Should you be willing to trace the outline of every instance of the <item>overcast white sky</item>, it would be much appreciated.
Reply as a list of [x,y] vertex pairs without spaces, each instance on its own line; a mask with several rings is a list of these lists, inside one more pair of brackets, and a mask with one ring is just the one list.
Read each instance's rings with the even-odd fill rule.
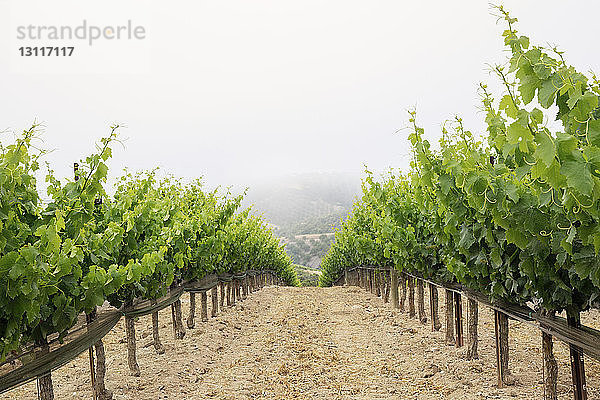
[[[210,1],[126,2],[143,8],[153,19],[147,26],[147,42],[151,50],[150,66],[144,72],[123,74],[50,74],[12,73],[6,61],[16,50],[11,42],[9,3],[27,0],[0,0],[0,89],[0,127],[21,130],[36,119],[45,123],[45,146],[58,149],[48,157],[60,175],[70,174],[72,162],[87,154],[113,121],[125,124],[126,149],[117,148],[110,166],[114,174],[126,166],[134,170],[159,166],[176,175],[187,177],[204,176],[210,184],[237,184],[280,174],[319,171],[361,172],[364,164],[377,171],[408,165],[409,155],[406,132],[393,133],[407,124],[406,109],[416,105],[420,120],[432,138],[438,137],[440,124],[457,113],[463,116],[469,128],[480,129],[483,116],[477,113],[477,86],[480,81],[495,81],[486,71],[486,64],[503,61],[502,26],[497,24],[486,1],[412,1],[216,0]],[[566,51],[567,60],[581,70],[600,69],[600,54],[597,50],[600,25],[584,16],[600,15],[600,2],[579,0],[573,16],[573,2],[512,0],[502,2],[519,20],[518,29],[535,43],[554,43]],[[109,22],[136,19],[135,11],[129,7]],[[69,17],[70,8],[59,11]]]

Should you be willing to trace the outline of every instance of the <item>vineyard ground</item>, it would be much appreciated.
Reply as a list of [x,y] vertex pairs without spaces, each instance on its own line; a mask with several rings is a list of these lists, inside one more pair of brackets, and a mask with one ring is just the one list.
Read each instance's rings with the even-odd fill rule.
[[[516,385],[501,389],[495,388],[496,380],[493,313],[485,307],[480,308],[479,335],[480,360],[464,361],[465,349],[444,345],[444,332],[431,332],[431,327],[394,310],[378,298],[355,287],[311,288],[268,287],[205,323],[197,322],[196,329],[188,330],[184,340],[174,340],[170,322],[170,309],[161,311],[160,333],[167,352],[158,356],[151,346],[150,316],[141,318],[136,324],[138,343],[138,361],[143,374],[138,378],[128,375],[123,319],[105,339],[108,366],[107,385],[114,393],[114,399],[461,399],[542,399],[542,367],[539,330],[526,324],[511,321],[511,370],[517,378]],[[53,374],[56,399],[91,399],[87,352]],[[555,352],[559,362],[559,398],[572,399],[568,348],[556,341]],[[600,399],[600,364],[587,359],[586,369],[590,399]],[[8,399],[36,399],[34,382],[6,393]],[[594,312],[585,314],[583,323],[600,329],[600,313]],[[183,298],[186,316],[188,295]]]

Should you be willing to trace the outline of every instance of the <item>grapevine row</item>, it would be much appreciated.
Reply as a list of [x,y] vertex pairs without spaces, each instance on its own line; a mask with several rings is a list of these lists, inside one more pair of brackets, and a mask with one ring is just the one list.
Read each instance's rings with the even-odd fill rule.
[[297,281],[291,260],[264,220],[250,215],[249,210],[239,210],[242,197],[204,190],[200,181],[185,183],[173,177],[158,179],[155,171],[124,175],[109,195],[105,189],[108,171],[107,161],[112,157],[111,146],[116,143],[118,126],[112,127],[110,135],[100,141],[96,152],[75,165],[75,179],[59,180],[50,169],[46,176],[48,201],[42,202],[35,178],[44,152],[36,148],[38,126],[33,126],[9,144],[0,146],[0,305],[0,361],[4,361],[10,353],[17,354],[30,343],[46,349],[49,336],[63,336],[75,325],[80,314],[85,313],[89,321],[93,320],[97,307],[107,303],[117,308],[130,305],[136,300],[154,300],[166,295],[169,289],[190,281],[198,281],[209,274],[238,274],[250,270],[273,270],[286,284],[295,285]]
[[335,243],[323,260],[321,286],[331,285],[346,268],[359,265],[390,266],[437,282],[458,283],[490,298],[520,304],[533,304],[536,309],[550,315],[564,311],[578,324],[579,313],[600,304],[600,122],[600,83],[594,74],[582,74],[567,63],[562,51],[531,45],[528,37],[519,35],[515,27],[516,21],[501,7],[497,7],[498,14],[507,26],[502,35],[510,55],[505,65],[498,65],[493,70],[505,90],[497,100],[483,83],[479,86],[487,130],[479,136],[465,128],[460,117],[443,125],[439,148],[434,148],[425,137],[424,129],[418,125],[415,111],[410,112],[410,139],[413,155],[410,172],[404,174],[391,174],[379,182],[368,171],[363,183],[363,197],[336,235]]

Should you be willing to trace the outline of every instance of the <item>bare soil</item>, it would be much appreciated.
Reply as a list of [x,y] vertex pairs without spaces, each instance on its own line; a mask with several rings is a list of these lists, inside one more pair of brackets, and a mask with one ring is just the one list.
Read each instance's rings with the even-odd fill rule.
[[[425,325],[392,308],[380,299],[356,287],[310,288],[267,287],[204,323],[198,321],[195,329],[187,330],[184,340],[174,340],[169,308],[160,312],[160,334],[167,353],[158,356],[151,345],[151,321],[149,316],[137,320],[138,355],[141,377],[130,376],[127,364],[124,319],[105,338],[107,361],[107,387],[114,392],[114,399],[450,399],[543,399],[541,333],[529,324],[510,321],[510,368],[516,379],[515,385],[500,389],[496,388],[493,312],[480,305],[479,330],[479,360],[465,361],[466,347],[458,348],[444,345],[444,331],[432,332],[429,323]],[[56,399],[92,399],[87,352],[53,374]],[[555,354],[559,363],[559,392],[562,399],[572,399],[568,347],[555,341]],[[600,363],[586,359],[589,399],[600,399]],[[36,399],[35,381],[8,392],[3,399]],[[585,315],[582,322],[600,329],[600,314],[594,311]],[[443,316],[443,293],[440,291],[440,316]],[[188,296],[184,296],[184,310],[187,317]]]

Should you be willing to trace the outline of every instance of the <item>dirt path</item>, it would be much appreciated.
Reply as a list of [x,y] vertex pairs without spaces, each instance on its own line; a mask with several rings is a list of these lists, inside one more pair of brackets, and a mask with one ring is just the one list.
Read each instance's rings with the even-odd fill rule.
[[[196,329],[188,330],[184,340],[174,340],[170,324],[170,310],[161,311],[161,337],[166,348],[166,355],[157,355],[149,344],[151,340],[150,317],[143,317],[136,324],[138,343],[138,360],[142,373],[140,379],[128,375],[123,321],[105,338],[108,368],[107,385],[114,393],[114,399],[447,399],[542,399],[540,339],[539,332],[528,325],[511,321],[511,368],[518,380],[516,385],[503,389],[496,389],[495,358],[492,312],[484,307],[480,307],[480,360],[464,361],[465,350],[443,345],[443,332],[431,332],[430,327],[392,309],[380,299],[357,288],[286,288],[268,287],[205,323],[197,323]],[[87,356],[80,357],[53,374],[57,399],[91,399]],[[555,348],[559,364],[561,398],[571,398],[567,347],[557,344]],[[600,399],[600,364],[590,361],[586,365],[590,399]],[[35,384],[31,383],[8,393],[7,399],[35,399]],[[589,326],[600,327],[598,313],[586,316]],[[187,296],[184,297],[184,309],[187,315]]]

